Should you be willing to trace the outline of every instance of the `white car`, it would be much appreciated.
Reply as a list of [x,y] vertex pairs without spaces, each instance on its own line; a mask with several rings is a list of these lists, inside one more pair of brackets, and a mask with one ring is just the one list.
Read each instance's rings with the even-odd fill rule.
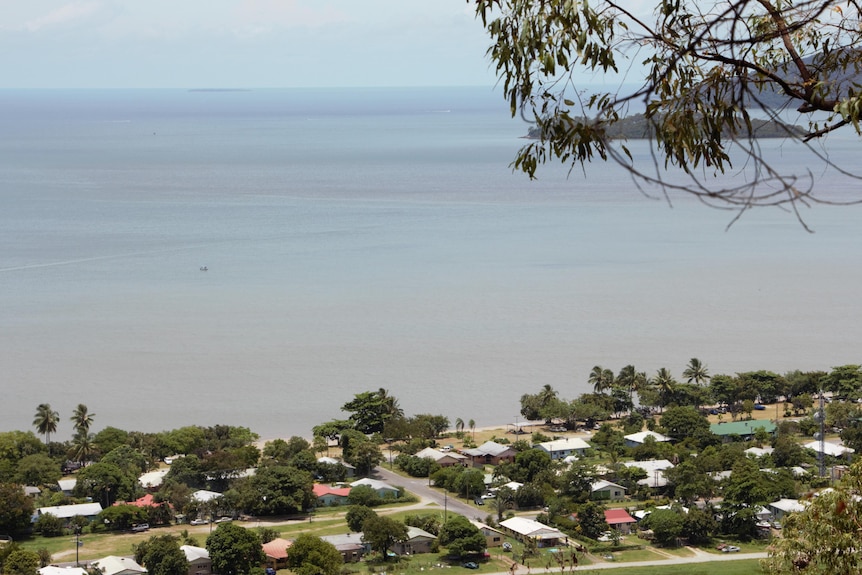
[[207,520],[202,518],[198,518],[193,520],[189,523],[192,525],[204,525],[209,524]]

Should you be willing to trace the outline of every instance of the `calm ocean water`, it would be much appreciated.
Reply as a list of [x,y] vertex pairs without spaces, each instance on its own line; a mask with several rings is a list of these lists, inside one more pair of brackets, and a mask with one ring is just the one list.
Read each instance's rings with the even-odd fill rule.
[[[521,395],[549,383],[569,400],[588,390],[587,375],[594,364],[617,370],[629,362],[648,373],[665,366],[678,376],[690,357],[699,357],[714,374],[757,369],[823,369],[858,361],[862,329],[857,302],[862,284],[861,207],[819,207],[804,214],[816,233],[808,234],[785,212],[758,209],[725,232],[731,215],[679,197],[673,207],[642,197],[622,172],[604,164],[587,167],[587,176],[546,168],[535,183],[508,168],[527,128],[511,119],[498,91],[475,89],[299,90],[232,92],[132,91],[0,91],[0,369],[4,384],[0,429],[29,429],[37,403],[49,402],[61,415],[60,439],[71,435],[70,412],[81,401],[96,413],[96,425],[155,431],[187,425],[225,423],[248,426],[266,438],[308,433],[312,425],[343,415],[338,408],[360,391],[386,387],[409,413],[440,413],[485,425],[514,420]],[[830,150],[839,161],[855,162],[857,142],[837,138]],[[774,152],[782,166],[806,165],[807,156],[787,145]],[[836,197],[857,190],[826,172],[820,185]]]

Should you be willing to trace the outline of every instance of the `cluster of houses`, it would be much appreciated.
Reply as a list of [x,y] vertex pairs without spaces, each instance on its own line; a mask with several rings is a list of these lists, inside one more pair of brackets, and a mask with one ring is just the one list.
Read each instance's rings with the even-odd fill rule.
[[[100,571],[104,575],[144,575],[148,570],[129,557],[115,556],[108,556],[89,563],[88,568]],[[207,549],[183,544],[180,548],[185,555],[189,565],[187,575],[213,575],[212,564]],[[83,567],[62,567],[50,565],[39,569],[40,575],[89,575],[89,571]]]

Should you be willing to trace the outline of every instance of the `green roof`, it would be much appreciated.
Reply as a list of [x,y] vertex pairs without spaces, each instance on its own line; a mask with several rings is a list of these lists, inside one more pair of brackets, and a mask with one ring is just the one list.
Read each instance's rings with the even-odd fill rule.
[[758,428],[762,428],[769,433],[773,433],[776,429],[776,424],[768,420],[745,420],[743,421],[729,422],[713,424],[710,427],[711,432],[720,436],[737,435],[744,436],[754,434]]

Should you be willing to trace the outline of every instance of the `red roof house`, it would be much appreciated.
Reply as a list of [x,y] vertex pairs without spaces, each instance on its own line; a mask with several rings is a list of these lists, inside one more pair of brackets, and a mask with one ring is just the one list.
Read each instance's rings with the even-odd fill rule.
[[314,494],[317,498],[319,503],[324,506],[342,505],[346,503],[352,487],[333,487],[328,485],[318,484],[313,484],[313,490]]
[[625,509],[617,508],[613,508],[604,510],[606,524],[607,523],[611,528],[618,530],[621,534],[626,535],[631,533],[631,526],[636,524],[637,520],[628,513]]

